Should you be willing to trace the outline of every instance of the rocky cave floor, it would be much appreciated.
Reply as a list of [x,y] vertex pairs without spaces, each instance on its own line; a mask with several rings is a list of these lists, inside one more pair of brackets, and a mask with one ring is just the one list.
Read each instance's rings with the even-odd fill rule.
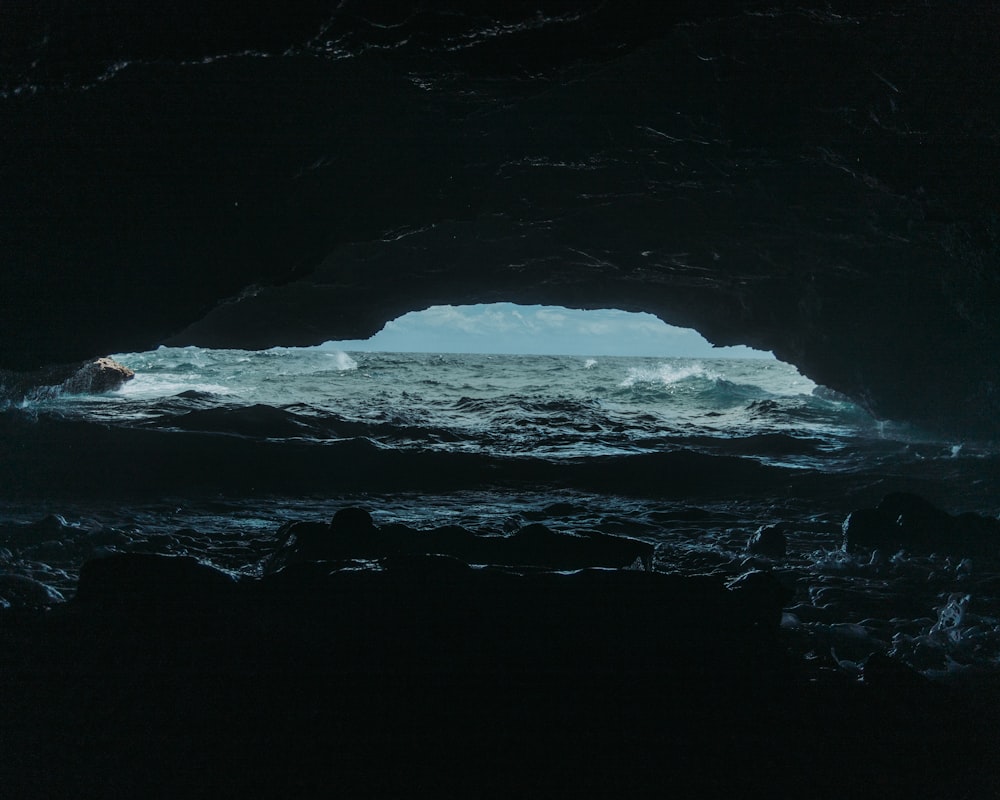
[[961,683],[933,683],[890,658],[871,657],[858,680],[808,664],[791,654],[787,632],[778,626],[785,597],[765,575],[727,586],[714,578],[629,569],[472,569],[459,558],[412,553],[365,560],[312,558],[310,535],[327,534],[336,525],[300,523],[286,529],[286,545],[302,554],[261,577],[237,579],[191,558],[140,553],[114,555],[85,565],[74,600],[49,610],[8,610],[0,614],[0,739],[4,750],[0,774],[9,797],[224,796],[397,796],[433,792],[443,795],[634,796],[680,792],[693,796],[915,797],[986,798],[1000,792],[1000,676],[981,674]]

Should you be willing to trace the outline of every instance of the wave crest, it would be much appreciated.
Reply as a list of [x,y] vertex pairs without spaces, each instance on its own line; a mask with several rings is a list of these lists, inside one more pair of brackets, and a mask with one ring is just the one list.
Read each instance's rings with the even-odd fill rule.
[[697,362],[689,365],[677,366],[664,363],[654,367],[629,367],[626,378],[618,385],[622,388],[631,388],[638,385],[653,384],[661,384],[665,386],[670,386],[692,378],[702,378],[708,380],[717,380],[720,376],[716,373],[705,369],[703,365]]

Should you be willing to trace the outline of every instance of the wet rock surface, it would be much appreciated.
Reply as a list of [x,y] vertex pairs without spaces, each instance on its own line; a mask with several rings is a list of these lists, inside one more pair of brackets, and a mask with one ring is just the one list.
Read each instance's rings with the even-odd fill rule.
[[274,571],[290,564],[319,560],[375,559],[401,555],[433,554],[451,556],[471,564],[570,570],[588,567],[635,568],[650,570],[655,546],[641,540],[591,531],[584,534],[557,532],[539,523],[532,523],[505,535],[479,535],[455,525],[420,531],[399,523],[376,527],[368,511],[358,508],[340,509],[329,525],[312,522],[299,522],[286,526],[280,531],[281,545],[269,558],[267,570]]
[[[441,792],[514,791],[528,783],[543,793],[645,793],[669,787],[705,795],[734,790],[794,793],[807,781],[816,797],[885,797],[885,786],[926,797],[986,797],[999,785],[990,755],[996,741],[995,706],[970,703],[960,690],[932,687],[909,675],[905,694],[899,691],[902,667],[870,658],[863,684],[834,680],[811,682],[787,659],[777,641],[774,609],[762,617],[743,593],[767,587],[760,577],[728,589],[720,580],[615,570],[519,575],[497,570],[477,570],[445,556],[408,556],[367,563],[313,563],[313,581],[281,574],[238,583],[186,559],[106,558],[100,570],[86,569],[80,599],[48,613],[0,615],[0,719],[4,732],[0,777],[14,796],[141,794],[184,796],[239,792],[268,797],[325,792],[333,780],[340,790],[380,797],[407,793],[416,782]],[[189,602],[162,604],[165,592]],[[92,603],[93,597],[119,598],[119,603]]]
[[101,357],[82,366],[68,378],[60,384],[62,391],[77,394],[91,394],[109,392],[119,388],[135,376],[134,371],[108,357]]
[[938,508],[922,497],[907,493],[894,493],[885,496],[876,506],[855,510],[844,520],[843,529],[845,549],[882,548],[892,551],[901,549],[926,554],[938,551],[962,557],[978,555],[996,557],[1000,552],[1000,523],[997,519],[969,512],[953,515]]
[[61,394],[98,394],[116,390],[135,377],[133,370],[108,357],[101,357],[88,362],[48,366],[26,372],[11,372],[0,369],[0,400],[17,402]]
[[57,590],[27,576],[0,573],[0,609],[16,608],[21,609],[44,609],[65,601],[63,595]]
[[747,540],[747,551],[752,554],[765,556],[771,558],[781,558],[787,553],[787,543],[785,533],[780,525],[761,526],[761,527]]

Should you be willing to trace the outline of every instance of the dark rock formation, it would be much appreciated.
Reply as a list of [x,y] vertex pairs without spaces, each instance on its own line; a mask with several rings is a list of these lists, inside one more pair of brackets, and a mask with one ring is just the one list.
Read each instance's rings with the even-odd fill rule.
[[357,507],[348,507],[339,510],[335,513],[330,523],[331,532],[338,536],[361,536],[373,534],[376,529],[370,512],[365,509]]
[[508,570],[476,569],[440,556],[397,556],[372,565],[322,566],[309,581],[284,581],[284,574],[237,581],[189,559],[118,556],[87,564],[76,600],[43,613],[0,613],[0,730],[4,731],[0,778],[11,797],[204,796],[321,796],[335,786],[349,796],[392,797],[409,795],[416,784],[445,796],[522,793],[526,785],[558,796],[650,796],[668,788],[692,796],[797,796],[806,785],[814,798],[885,798],[887,788],[905,797],[992,797],[996,787],[997,705],[975,695],[927,685],[900,665],[872,656],[865,665],[863,683],[814,679],[789,659],[776,622],[783,592],[773,574],[750,572],[725,588],[720,579],[607,569],[516,574]]
[[[527,566],[532,565],[553,568],[571,569],[590,566],[627,567],[637,565],[647,570],[651,569],[654,545],[633,538],[593,532],[574,534],[556,532],[539,522],[523,527],[507,537],[482,538],[487,545],[483,550],[484,555],[492,554],[493,563]],[[473,554],[478,547],[474,544],[472,548]]]
[[997,3],[829,1],[816,10],[785,2],[501,4],[315,2],[260,17],[229,2],[181,3],[153,16],[134,4],[4,4],[0,21],[0,118],[6,143],[0,156],[0,242],[6,265],[0,276],[0,366],[22,370],[169,342],[253,348],[367,336],[401,313],[439,303],[505,300],[650,311],[669,322],[695,327],[718,344],[743,343],[767,349],[883,416],[930,422],[957,430],[996,432],[1000,409],[1000,333],[998,327],[1000,229],[993,176],[999,172],[1000,86],[982,65],[1000,62]]
[[[428,671],[470,679],[482,675],[547,675],[553,670],[575,675],[612,676],[659,674],[665,669],[694,676],[707,669],[696,661],[721,646],[754,658],[763,657],[774,681],[784,678],[785,658],[761,632],[777,628],[774,606],[780,595],[773,579],[747,576],[727,588],[720,579],[612,569],[584,569],[575,571],[474,569],[449,555],[399,554],[368,563],[318,564],[306,581],[302,569],[292,569],[292,580],[283,572],[240,581],[192,558],[126,553],[89,561],[82,567],[73,612],[158,625],[185,624],[194,616],[235,615],[237,624],[256,624],[240,615],[262,612],[263,624],[282,612],[278,604],[294,599],[296,619],[284,624],[306,625],[311,638],[316,617],[327,626],[314,643],[320,648],[333,646],[331,665],[344,674],[383,668],[403,676]],[[685,667],[671,663],[682,650],[695,659]],[[716,665],[728,674],[731,665],[724,659]],[[289,630],[284,637],[287,644],[299,634]]]
[[229,597],[235,585],[234,577],[190,556],[173,556],[139,553],[114,555],[86,562],[81,569],[76,598],[77,603],[107,610],[144,613],[154,612],[167,613],[183,609],[201,612],[211,610],[221,599]]
[[339,510],[330,525],[308,522],[297,522],[284,526],[278,533],[282,543],[269,560],[269,571],[276,571],[288,565],[312,561],[339,561],[357,559],[381,559],[394,556],[445,555],[469,564],[573,570],[589,567],[626,568],[636,566],[645,570],[651,570],[654,545],[636,539],[594,532],[575,534],[556,532],[539,523],[530,524],[506,536],[478,535],[459,526],[445,526],[422,532],[400,523],[376,527],[368,511],[357,507]]
[[92,393],[101,393],[115,390],[134,378],[135,374],[133,370],[107,357],[101,357],[82,366],[59,385],[64,392],[73,394]]
[[134,378],[134,371],[108,357],[101,357],[85,363],[52,365],[22,373],[0,370],[0,399],[21,400],[27,398],[43,397],[61,393],[78,394],[102,393],[115,390]]
[[20,575],[8,574],[0,572],[0,609],[14,608],[19,609],[44,609],[65,601],[63,595],[57,590],[39,581]]
[[791,600],[794,593],[777,579],[772,572],[760,570],[751,570],[739,576],[728,583],[728,588],[733,591],[742,603],[744,616],[768,627],[777,626],[780,622],[783,609]]
[[39,520],[29,525],[31,529],[40,533],[52,535],[59,535],[64,536],[68,531],[72,530],[72,526],[69,524],[64,516],[60,514],[50,514]]
[[897,659],[881,653],[873,653],[865,661],[862,668],[863,681],[866,685],[884,690],[905,694],[927,688],[928,682],[926,678],[918,672]]
[[748,540],[746,550],[754,555],[760,555],[772,558],[781,558],[785,556],[787,549],[787,544],[784,532],[780,525],[769,525],[760,527]]
[[917,553],[943,552],[962,556],[980,554],[995,556],[1000,554],[1000,521],[972,513],[952,515],[934,506],[924,498],[912,494],[899,492],[887,495],[873,508],[854,510],[843,522],[844,550],[880,548],[893,550],[902,549]]

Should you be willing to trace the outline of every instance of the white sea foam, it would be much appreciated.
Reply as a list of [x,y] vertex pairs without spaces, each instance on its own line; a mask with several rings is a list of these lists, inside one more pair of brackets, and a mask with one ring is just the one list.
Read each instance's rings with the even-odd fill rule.
[[670,386],[690,378],[718,379],[719,375],[704,368],[702,364],[698,362],[681,366],[664,363],[654,367],[629,367],[626,378],[619,385],[623,388],[630,388],[637,385],[646,384],[661,384],[665,386]]
[[941,634],[949,639],[956,640],[961,632],[960,628],[965,618],[971,595],[963,593],[950,593],[947,604],[938,610],[938,620],[930,629],[931,634]]
[[584,367],[587,369],[591,369],[597,366],[598,362],[597,359],[592,358],[588,358],[585,362]]
[[153,376],[138,374],[134,378],[112,394],[138,400],[151,399],[174,396],[186,391],[195,391],[208,394],[223,395],[231,395],[235,392],[229,387],[215,383],[201,382],[192,376],[192,380],[186,381],[172,374],[169,379]]

